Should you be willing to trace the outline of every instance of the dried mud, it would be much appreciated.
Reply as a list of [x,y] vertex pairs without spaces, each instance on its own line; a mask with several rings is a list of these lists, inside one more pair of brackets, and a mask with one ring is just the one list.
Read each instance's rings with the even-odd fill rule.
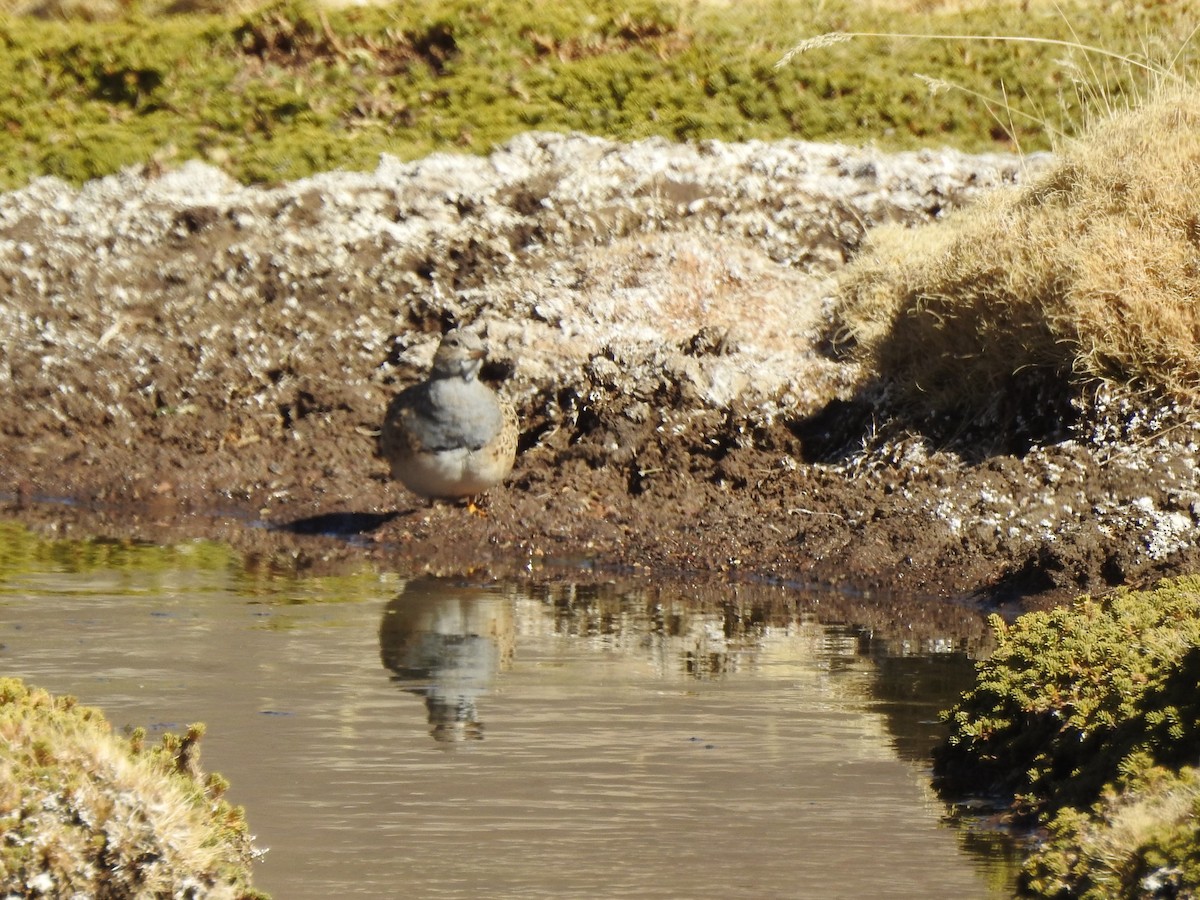
[[[76,189],[46,178],[0,198],[0,398],[0,484],[5,514],[50,532],[154,540],[211,537],[299,568],[364,555],[401,570],[510,576],[559,565],[603,573],[631,571],[842,586],[855,595],[953,596],[1019,608],[1197,568],[1193,536],[1200,513],[1194,426],[1128,405],[1089,412],[1017,453],[940,449],[921,436],[885,439],[887,414],[866,374],[821,352],[833,279],[870,228],[887,221],[917,225],[1029,175],[1039,161],[938,152],[885,155],[862,149],[796,143],[680,146],[653,141],[624,146],[586,137],[531,134],[483,158],[437,156],[409,165],[385,158],[374,173],[333,173],[273,188],[247,188],[198,163],[172,171],[132,171]],[[441,328],[452,321],[484,324],[493,352],[485,374],[518,405],[524,427],[516,469],[479,515],[458,504],[421,502],[390,481],[374,447],[380,418],[391,394],[422,374]]]

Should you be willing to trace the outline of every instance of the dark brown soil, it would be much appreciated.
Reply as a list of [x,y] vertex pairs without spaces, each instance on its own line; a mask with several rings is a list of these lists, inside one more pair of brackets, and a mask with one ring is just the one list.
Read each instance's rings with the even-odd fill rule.
[[[200,536],[225,540],[237,547],[303,569],[329,557],[368,556],[403,570],[510,578],[557,566],[615,574],[637,571],[847,587],[856,593],[955,596],[1017,609],[1194,569],[1199,557],[1190,543],[1153,559],[1146,543],[1156,528],[1147,511],[1174,508],[1191,518],[1190,497],[1177,486],[1193,481],[1193,471],[1168,452],[1131,464],[1073,444],[1050,446],[1021,458],[999,455],[969,466],[950,454],[936,454],[917,464],[880,462],[852,467],[802,462],[783,468],[780,458],[803,459],[803,443],[784,426],[756,436],[751,446],[735,446],[731,428],[716,423],[702,444],[664,441],[650,429],[623,437],[645,448],[636,465],[608,465],[600,449],[610,439],[602,418],[575,433],[547,435],[521,455],[509,483],[491,493],[481,513],[460,504],[422,502],[389,481],[354,413],[344,409],[328,421],[329,436],[297,454],[287,436],[239,447],[204,444],[227,424],[191,416],[187,433],[141,433],[130,448],[111,431],[64,429],[32,435],[6,414],[3,432],[26,431],[22,440],[5,439],[2,476],[14,489],[3,512],[54,534],[93,534],[158,541]],[[1002,497],[1007,508],[1037,513],[1050,505],[1107,503],[1143,510],[1143,517],[1102,515],[1031,543],[1022,530],[1001,536],[991,527],[949,527],[939,508],[978,497]],[[1048,491],[1049,472],[1059,477]]]
[[[677,236],[636,237],[668,228],[658,207],[604,236],[558,238],[544,202],[572,165],[508,187],[504,240],[496,242],[497,198],[459,204],[447,219],[455,228],[474,215],[474,233],[435,238],[423,253],[350,228],[359,208],[404,224],[418,216],[413,185],[317,182],[253,194],[232,186],[166,185],[132,174],[79,192],[43,182],[0,203],[0,282],[5,293],[0,371],[0,513],[57,534],[94,534],[157,541],[204,535],[302,569],[329,557],[368,556],[401,570],[512,576],[551,566],[834,586],[873,594],[957,597],[1013,610],[1197,569],[1196,524],[1200,509],[1195,427],[1112,402],[1004,454],[988,443],[904,437],[859,371],[820,355],[821,291],[871,223],[937,214],[928,196],[909,207],[880,201],[880,163],[830,178],[859,185],[851,199],[828,203],[804,186],[806,224],[787,233],[768,229],[769,253],[731,204],[717,218],[692,220],[697,201],[672,207]],[[494,358],[485,375],[502,383],[523,416],[521,451],[509,482],[491,492],[482,515],[457,504],[421,502],[387,479],[374,442],[388,397],[418,376],[442,322],[476,318],[488,323]],[[419,210],[428,222],[445,218],[444,179],[434,171],[433,208]],[[730,175],[730,197],[747,194]]]

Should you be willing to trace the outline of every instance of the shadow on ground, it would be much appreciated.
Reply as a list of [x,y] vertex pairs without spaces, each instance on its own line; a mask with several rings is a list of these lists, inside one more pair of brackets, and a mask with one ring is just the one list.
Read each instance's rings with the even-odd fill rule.
[[398,510],[384,513],[340,512],[325,513],[298,519],[276,526],[276,530],[284,531],[292,534],[306,536],[350,537],[372,532],[406,512]]

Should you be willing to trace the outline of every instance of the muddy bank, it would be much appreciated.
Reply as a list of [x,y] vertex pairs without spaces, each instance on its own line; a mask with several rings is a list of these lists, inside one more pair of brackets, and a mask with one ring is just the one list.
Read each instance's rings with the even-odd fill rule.
[[[863,149],[797,143],[616,144],[585,137],[526,134],[486,158],[443,155],[406,165],[385,157],[373,173],[332,173],[272,188],[247,188],[198,163],[170,171],[132,171],[76,189],[48,178],[0,198],[0,337],[0,480],[13,515],[47,528],[90,528],[150,537],[164,527],[292,548],[295,554],[366,553],[406,569],[514,574],[546,560],[589,560],[608,568],[641,567],[1035,603],[1195,568],[1192,534],[1200,514],[1195,427],[1114,404],[1093,403],[1041,443],[1006,456],[935,447],[920,437],[898,438],[865,373],[822,353],[832,281],[870,228],[889,221],[919,226],[984,192],[1018,183],[1043,161],[939,152],[886,155]],[[427,505],[387,481],[374,444],[386,400],[424,371],[441,328],[451,321],[486,324],[492,353],[485,375],[513,398],[524,427],[516,470],[480,518],[453,504]],[[336,550],[315,535],[331,530],[362,539]]]

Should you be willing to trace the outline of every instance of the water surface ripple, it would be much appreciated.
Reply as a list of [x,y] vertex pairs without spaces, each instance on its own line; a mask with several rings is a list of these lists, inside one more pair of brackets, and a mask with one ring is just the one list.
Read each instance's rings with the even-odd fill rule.
[[656,592],[609,588],[484,586],[382,577],[374,589],[340,597],[336,581],[278,591],[248,590],[232,572],[49,572],[0,578],[0,660],[3,672],[102,708],[114,723],[176,729],[196,720],[209,724],[202,764],[225,774],[268,856],[258,867],[258,884],[282,900],[346,896],[381,898],[693,898],[987,898],[1003,896],[1002,866],[963,850],[963,833],[942,823],[945,810],[928,788],[926,755],[937,730],[932,718],[970,673],[964,654],[884,646],[860,628],[822,623],[775,589],[738,589],[737,601],[700,602]]

